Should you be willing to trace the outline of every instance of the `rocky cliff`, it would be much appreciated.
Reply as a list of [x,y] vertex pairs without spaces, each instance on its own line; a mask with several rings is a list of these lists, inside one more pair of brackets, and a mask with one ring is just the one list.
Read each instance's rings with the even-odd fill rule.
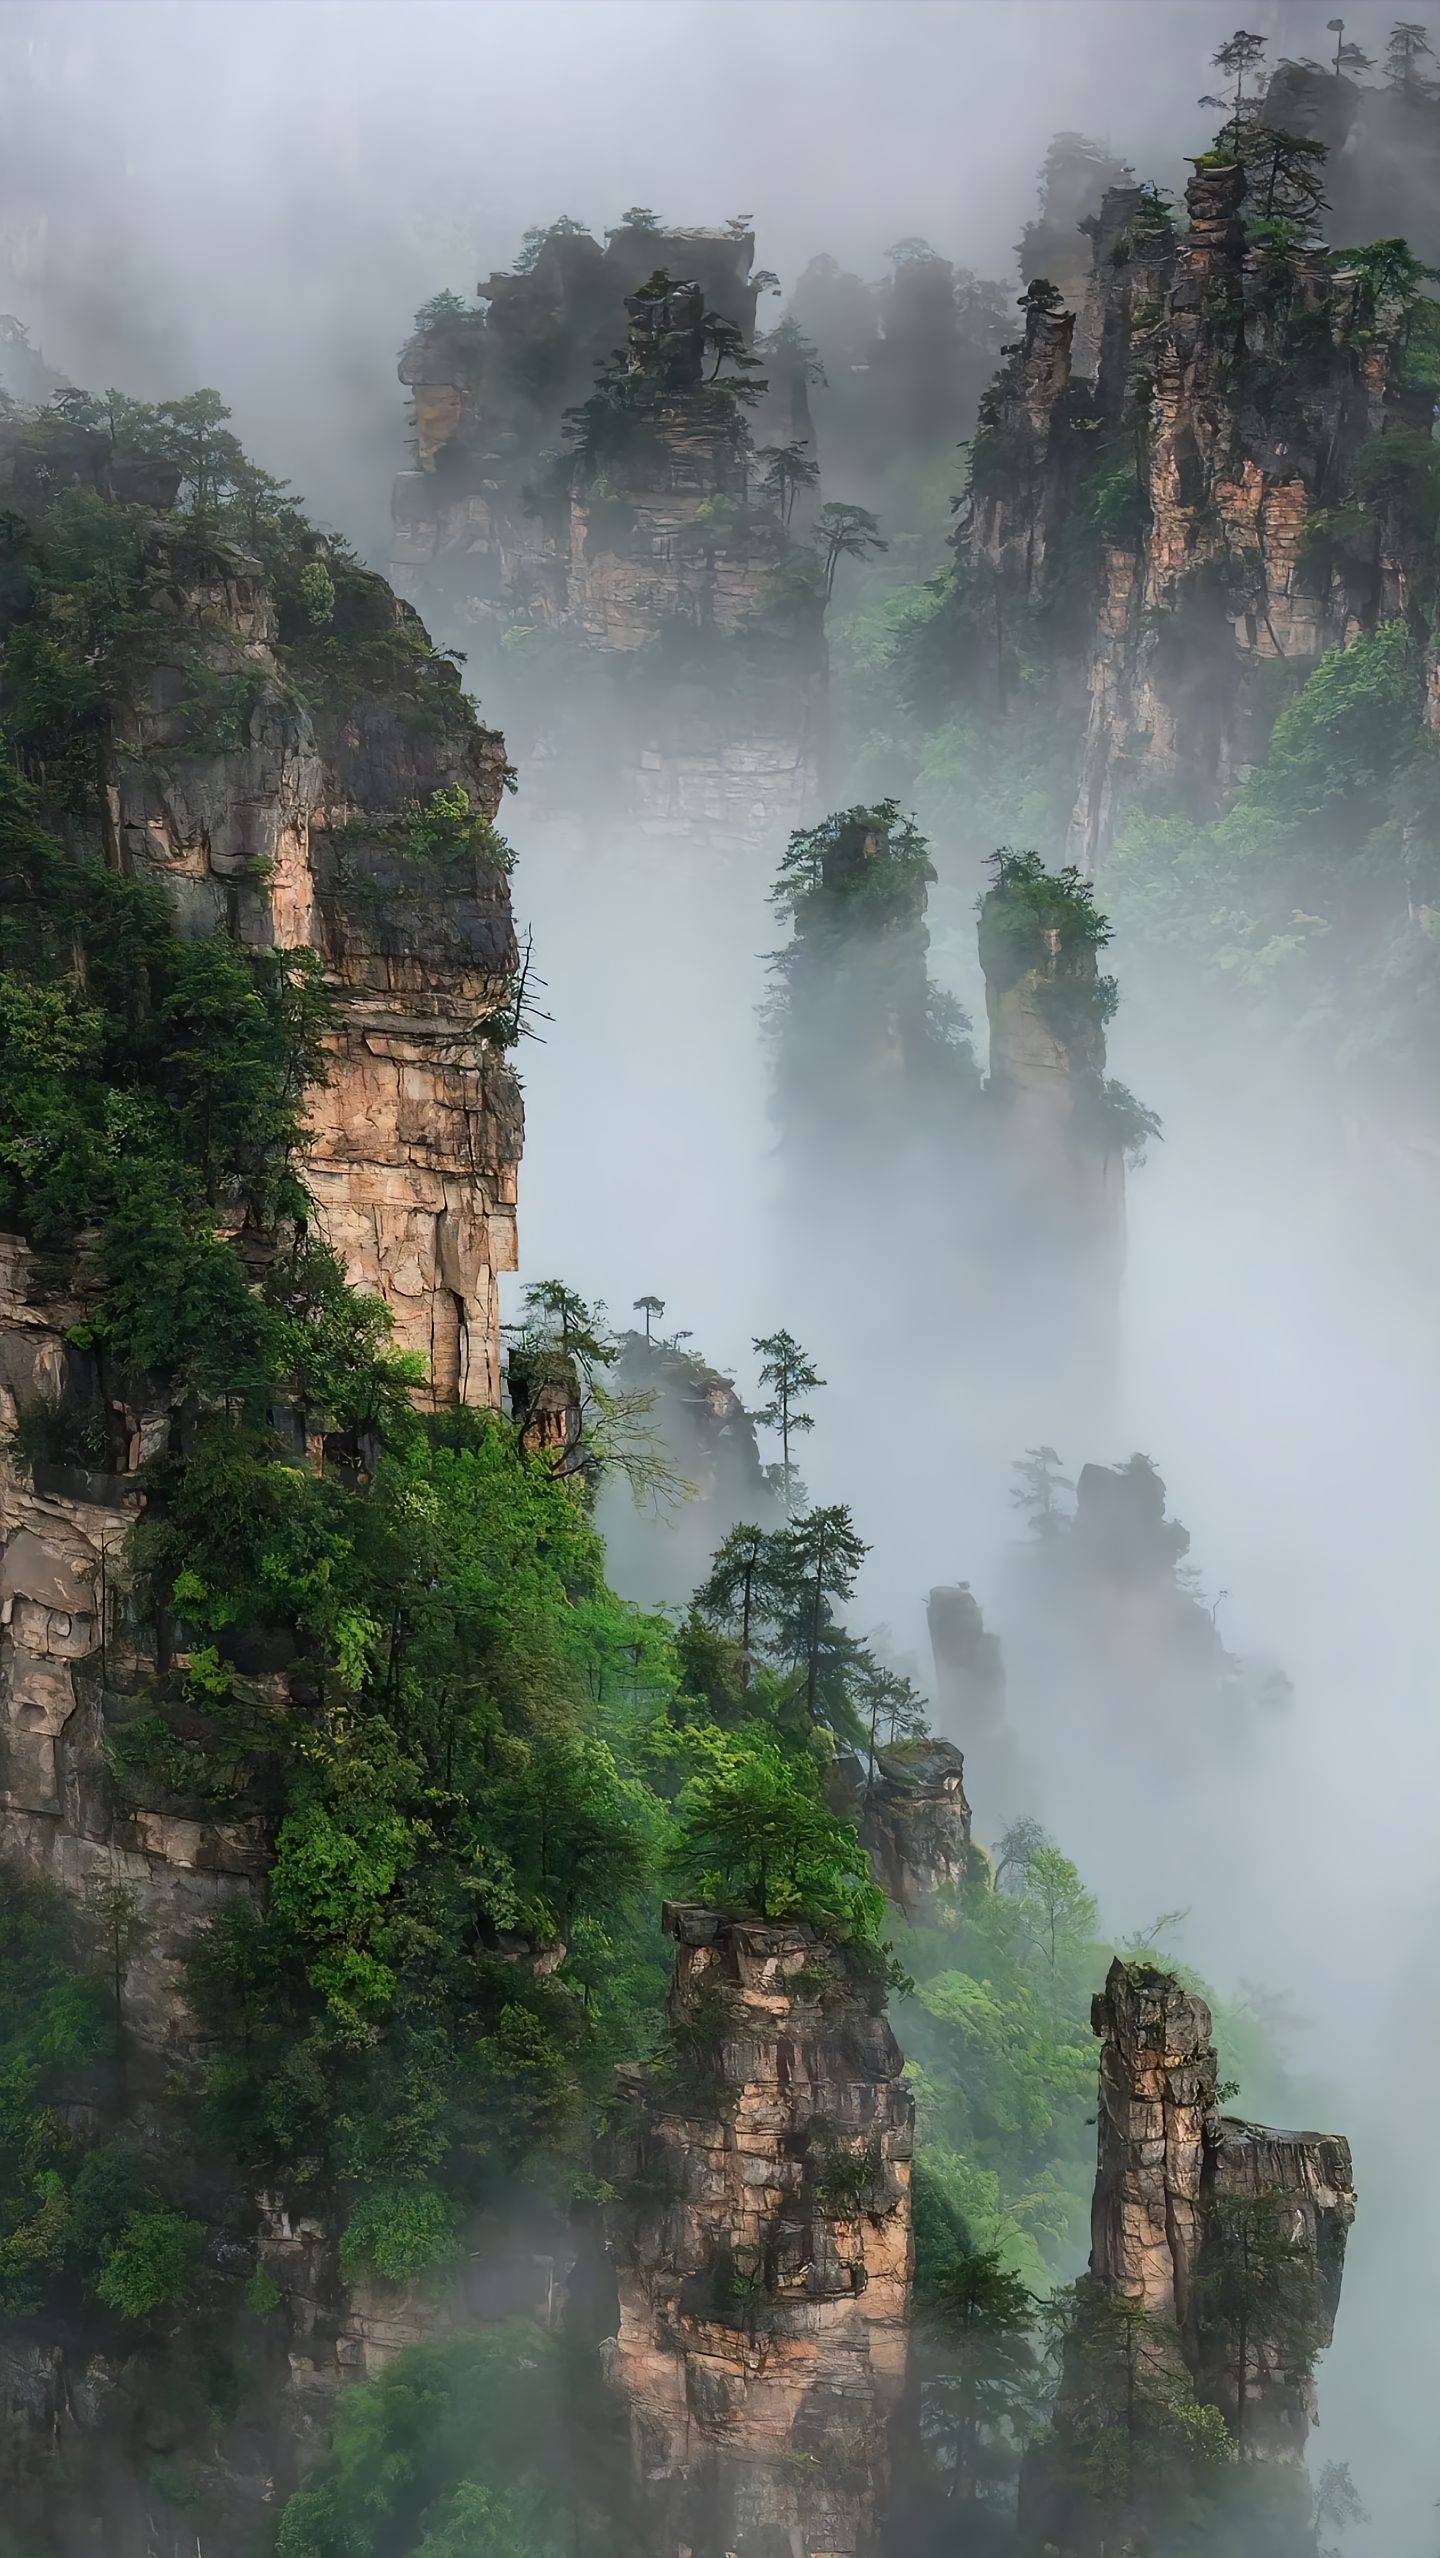
[[[421,1406],[495,1405],[500,1391],[497,1273],[513,1266],[521,1107],[498,1027],[517,959],[503,849],[491,826],[507,774],[502,739],[478,724],[455,675],[383,582],[307,534],[297,558],[266,564],[212,526],[168,512],[179,474],[118,461],[113,437],[52,421],[0,433],[0,492],[41,565],[8,586],[0,690],[10,717],[23,707],[27,601],[46,568],[51,505],[124,571],[126,663],[87,715],[98,765],[76,807],[47,801],[54,767],[35,756],[34,804],[76,862],[96,858],[127,882],[159,892],[156,924],[198,948],[287,956],[295,986],[322,992],[325,1027],[294,1161],[312,1233],[332,1246],[350,1282],[383,1300]],[[96,1318],[114,1271],[84,1226],[63,1252],[16,1232],[0,1237],[0,1820],[6,1868],[48,1877],[114,1970],[119,2082],[73,2108],[77,2131],[124,2121],[141,2150],[163,2129],[209,2047],[188,1974],[209,1922],[226,1903],[258,1903],[273,1847],[261,1758],[236,1782],[212,1783],[191,1667],[203,1637],[133,1594],[132,1540],[159,1467],[192,1445],[205,1400],[164,1373],[114,1358]],[[6,2328],[4,2474],[32,2517],[65,2513],[77,2547],[169,2548],[143,2473],[191,2419],[157,2414],[153,2339],[116,2333],[91,2314]],[[291,2412],[394,2341],[395,2311],[338,2275],[334,2231],[276,2202],[257,2205],[288,2309],[290,2349],[256,2330],[255,2367]],[[293,1709],[289,1644],[235,1641],[222,1681],[241,1713],[282,1717]],[[213,2473],[242,2537],[289,2455],[243,2424]],[[291,1466],[316,1474],[364,1462],[365,1437],[294,1410],[276,1414]],[[215,1211],[253,1289],[262,1288],[280,1242],[237,1203]],[[166,1771],[120,1775],[120,1760],[161,1699],[176,1704]],[[242,2207],[213,2174],[202,2200],[219,2227]],[[45,2444],[59,2447],[64,2489],[45,2471]]]
[[663,2074],[629,2082],[630,2120],[620,2142],[612,2248],[621,2298],[613,2371],[627,2399],[656,2558],[705,2558],[781,2547],[801,2558],[859,2558],[875,2551],[891,2473],[892,2433],[904,2386],[912,2248],[908,2201],[914,2112],[882,2006],[845,1957],[808,1926],[731,1919],[679,1905],[666,1912],[678,1952],[671,1996],[672,2056]]
[[[395,574],[445,633],[489,651],[497,683],[514,687],[518,719],[534,732],[526,765],[542,803],[594,811],[598,795],[657,834],[696,832],[747,842],[793,824],[813,792],[823,699],[818,597],[779,576],[795,549],[788,527],[796,492],[766,493],[744,410],[767,386],[744,371],[755,317],[750,235],[629,229],[611,234],[603,254],[590,239],[550,234],[527,273],[489,279],[482,313],[430,305],[401,361],[411,388],[416,467],[395,482]],[[803,416],[804,374],[793,365],[780,409]],[[642,683],[618,663],[645,652]]]
[[963,1753],[951,1742],[928,1735],[882,1747],[875,1751],[873,1775],[858,1784],[858,1829],[876,1880],[889,1898],[911,1921],[933,1923],[943,1918],[970,1871],[972,1811],[965,1791]]
[[1138,1152],[1158,1123],[1106,1074],[1105,1028],[1116,1006],[1117,988],[1098,963],[1109,930],[1074,872],[1048,874],[1034,854],[1000,854],[981,909],[979,939],[990,1031],[988,1097],[1013,1216],[1025,1227],[1048,1226],[1067,1236],[1111,1278],[1123,1247],[1124,1174],[1127,1154]]
[[1104,858],[1124,811],[1141,793],[1204,817],[1223,810],[1264,745],[1278,708],[1320,654],[1415,608],[1417,549],[1373,462],[1374,438],[1397,429],[1427,431],[1431,393],[1408,359],[1403,287],[1360,254],[1354,265],[1324,249],[1264,171],[1218,149],[1195,162],[1181,227],[1157,190],[1122,177],[1084,221],[1091,261],[1084,285],[1029,269],[1024,330],[985,397],[972,457],[971,512],[961,551],[992,603],[995,685],[1003,711],[1023,632],[1047,661],[1057,723],[1079,731],[1070,854],[1086,870]]
[[[1069,2346],[1051,2444],[1031,2466],[1026,2503],[1047,2544],[1065,2552],[1144,2547],[1157,2494],[1175,2491],[1186,2460],[1184,2410],[1189,2398],[1218,2412],[1243,2462],[1298,2463],[1315,2413],[1313,2365],[1331,2340],[1355,2195],[1349,2147],[1337,2134],[1275,2132],[1219,2114],[1210,2011],[1203,2000],[1151,1964],[1116,1960],[1094,2005],[1094,2029],[1101,2040],[1098,2148],[1090,2264]],[[1119,2446],[1107,2463],[1096,2448],[1109,2432]],[[1157,2446],[1172,2445],[1157,2473]]]
[[[185,933],[228,932],[244,945],[315,952],[334,1002],[325,1080],[312,1093],[303,1174],[322,1230],[355,1282],[388,1304],[397,1345],[420,1355],[426,1401],[495,1404],[499,1394],[498,1272],[513,1266],[521,1112],[514,1079],[484,1030],[509,988],[516,952],[504,871],[474,856],[431,867],[408,850],[405,829],[438,790],[464,791],[477,816],[494,817],[506,767],[501,739],[477,726],[444,662],[434,660],[421,712],[364,679],[306,707],[279,656],[277,606],[256,560],[157,518],[147,537],[145,589],[157,636],[142,691],[114,704],[105,747],[105,830],[110,857],[128,875],[160,884]],[[7,1435],[0,1456],[0,1730],[8,1849],[78,1891],[123,1878],[146,1904],[148,1952],[136,1968],[135,2007],[162,2046],[174,2032],[174,1976],[196,1918],[224,1887],[256,1873],[261,1849],[251,1828],[140,1812],[118,1823],[103,1775],[108,1689],[136,1672],[122,1618],[126,1539],[141,1506],[140,1470],[165,1448],[172,1415],[160,1380],[111,1375],[71,1339],[86,1310],[85,1263],[61,1269],[14,1235],[0,1244],[0,1424]],[[408,612],[377,579],[348,570],[337,609],[355,625],[406,633]],[[16,1426],[50,1416],[51,1436],[88,1441],[80,1461],[27,1463],[17,1452]],[[237,707],[234,743],[197,740],[196,690]],[[27,500],[23,447],[0,454],[13,497]],[[72,454],[73,475],[93,485],[100,457],[83,437]]]
[[1108,197],[1097,225],[1095,299],[1102,316],[1098,406],[1109,415],[1138,400],[1145,420],[1134,533],[1106,543],[1088,682],[1089,708],[1071,846],[1088,867],[1107,849],[1120,810],[1137,789],[1169,785],[1199,810],[1222,808],[1263,739],[1275,692],[1266,693],[1267,666],[1311,664],[1323,651],[1405,608],[1405,561],[1382,539],[1377,556],[1361,561],[1325,553],[1316,520],[1350,496],[1355,459],[1366,439],[1407,413],[1397,341],[1367,308],[1356,276],[1301,248],[1277,258],[1257,249],[1246,229],[1247,180],[1238,165],[1199,163],[1187,189],[1188,228],[1170,248],[1164,222]]

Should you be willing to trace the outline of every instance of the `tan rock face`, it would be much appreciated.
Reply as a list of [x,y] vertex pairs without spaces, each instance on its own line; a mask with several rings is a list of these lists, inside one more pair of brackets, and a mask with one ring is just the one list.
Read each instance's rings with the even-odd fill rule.
[[[161,529],[150,559],[157,605],[224,686],[244,687],[242,742],[204,752],[178,668],[158,667],[118,736],[107,810],[113,857],[164,885],[183,931],[228,928],[253,945],[318,949],[337,1013],[329,1081],[312,1098],[306,1174],[320,1225],[355,1281],[391,1305],[397,1345],[424,1355],[429,1400],[496,1404],[499,1394],[497,1272],[512,1266],[521,1112],[513,1078],[483,1028],[507,989],[516,957],[506,878],[484,865],[457,879],[427,877],[404,850],[404,817],[440,786],[464,785],[477,812],[495,813],[505,772],[502,741],[455,718],[411,727],[392,703],[364,696],[313,722],[281,680],[271,599],[254,565],[225,550],[201,563]],[[102,1752],[109,1711],[144,1674],[121,1615],[126,1544],[141,1503],[134,1476],[168,1433],[163,1388],[126,1387],[151,1399],[127,1406],[67,1337],[84,1312],[84,1277],[42,1261],[17,1238],[0,1236],[0,1789],[9,1851],[91,1903],[119,1884],[134,1893],[143,1923],[133,1979],[133,2026],[159,2062],[186,2046],[182,1969],[198,1923],[228,1891],[250,1891],[265,1859],[255,1823],[117,1811]],[[21,1462],[9,1441],[18,1421],[83,1416],[94,1444],[82,1463]]]
[[[1182,783],[1199,807],[1223,808],[1242,778],[1252,750],[1251,675],[1260,660],[1311,661],[1401,608],[1405,576],[1398,560],[1326,569],[1304,556],[1308,523],[1347,486],[1348,457],[1398,406],[1396,349],[1356,333],[1353,280],[1316,259],[1294,262],[1291,296],[1329,357],[1311,356],[1303,388],[1292,383],[1283,425],[1266,433],[1243,402],[1247,364],[1285,361],[1277,320],[1241,222],[1245,180],[1237,167],[1198,167],[1187,189],[1188,228],[1172,252],[1158,242],[1149,257],[1109,258],[1113,222],[1096,225],[1096,263],[1086,308],[1099,316],[1098,409],[1117,420],[1126,384],[1138,375],[1152,382],[1145,484],[1149,522],[1105,554],[1088,670],[1088,709],[1069,851],[1088,868],[1107,850],[1123,803],[1143,783]],[[1125,190],[1106,210],[1121,215]]]
[[[1293,2279],[1318,2351],[1332,2338],[1355,2195],[1349,2144],[1339,2135],[1273,2130],[1215,2113],[1217,2066],[1207,2005],[1162,1971],[1117,1959],[1094,2006],[1094,2026],[1102,2041],[1097,2175],[1092,2221],[1091,2271],[1106,2291],[1137,2302],[1174,2332],[1199,2393],[1237,2423],[1238,2378],[1234,2341],[1219,2334],[1217,2306],[1226,2257],[1245,2241],[1245,2205],[1295,2249]],[[1265,2300],[1259,2294],[1246,2342],[1246,2448],[1252,2455],[1299,2459],[1315,2412],[1310,2368],[1298,2368],[1289,2321],[1268,2324]]]
[[504,875],[477,863],[467,879],[430,874],[394,839],[406,816],[441,787],[463,786],[477,814],[496,815],[506,773],[502,740],[455,720],[438,733],[377,696],[358,694],[335,715],[312,722],[281,685],[270,602],[258,578],[220,558],[207,578],[187,568],[161,591],[178,626],[201,641],[218,677],[250,674],[257,688],[242,747],[215,757],[190,752],[174,683],[162,667],[135,717],[134,757],[120,757],[112,800],[116,837],[129,866],[156,874],[197,930],[224,919],[254,943],[318,948],[338,1013],[330,1080],[311,1100],[313,1140],[306,1168],[320,1221],[355,1283],[383,1296],[394,1313],[396,1344],[426,1358],[432,1400],[495,1404],[499,1394],[497,1272],[515,1266],[515,1181],[523,1126],[515,1081],[482,1030],[507,991],[517,956]]
[[1107,2287],[1161,2318],[1184,2319],[1201,2238],[1198,2216],[1205,2123],[1214,2103],[1217,2073],[1209,2007],[1179,1988],[1167,1974],[1116,1962],[1094,2009],[1094,2028],[1101,2037],[1099,2163],[1092,2217],[1091,2269]]
[[670,2011],[677,2041],[671,2079],[630,2082],[631,2122],[618,2142],[612,2240],[621,2311],[612,2371],[626,2397],[655,2558],[710,2558],[775,2549],[804,2558],[857,2558],[874,2551],[889,2480],[892,2427],[903,2389],[913,2248],[908,2200],[914,2114],[893,2036],[840,1954],[807,1926],[720,1919],[706,1910],[672,1906],[666,1917],[678,1948]]
[[877,1749],[873,1781],[861,1781],[857,1824],[875,1876],[890,1899],[914,1921],[940,1917],[965,1880],[971,1855],[971,1808],[965,1792],[963,1753],[951,1742],[929,1736]]
[[[407,841],[407,820],[437,789],[463,786],[477,815],[495,815],[506,774],[502,740],[469,724],[442,681],[416,718],[404,704],[363,692],[310,717],[283,678],[271,597],[255,567],[226,550],[203,562],[162,527],[151,552],[154,602],[186,644],[119,718],[106,807],[106,850],[118,866],[162,885],[182,933],[227,930],[252,947],[317,951],[335,1011],[328,1080],[311,1095],[305,1176],[320,1227],[355,1282],[389,1303],[397,1346],[423,1354],[426,1400],[496,1405],[500,1395],[497,1273],[512,1266],[522,1117],[516,1083],[485,1026],[508,993],[516,958],[507,878],[487,863],[428,869]],[[189,2006],[188,1967],[206,1925],[227,1902],[261,1892],[271,1850],[264,1819],[242,1799],[211,1816],[115,1784],[106,1745],[153,1701],[157,1662],[150,1630],[133,1626],[126,1605],[126,1548],[141,1507],[138,1470],[166,1444],[171,1421],[163,1382],[113,1378],[70,1337],[88,1309],[84,1248],[59,1263],[0,1235],[0,1840],[7,1860],[49,1879],[88,1916],[94,1939],[124,1924],[123,2011],[127,2094],[142,2116],[202,2049],[203,2023]],[[268,2376],[283,2417],[250,2476],[243,2443],[221,2486],[253,2520],[277,2492],[262,2463],[320,2438],[338,2381],[447,2322],[452,2306],[342,2284],[332,2230],[288,2224],[279,2208],[261,2223],[289,2304],[289,2370]],[[79,2332],[9,2342],[0,2354],[0,2481],[28,2494],[34,2447],[85,2474],[95,2438],[133,2423],[124,2369]],[[100,2537],[82,2545],[136,2551],[158,2547],[127,2452]],[[206,745],[180,660],[199,656],[227,707],[223,745]],[[243,1680],[263,1707],[285,1702],[283,1671]],[[405,615],[376,580],[372,605]],[[53,2488],[42,2481],[37,2512],[53,2513]]]
[[[1133,2391],[1193,2397],[1221,2413],[1244,2459],[1298,2467],[1315,2413],[1313,2362],[1333,2333],[1354,2192],[1349,2146],[1339,2135],[1272,2131],[1215,2113],[1217,2066],[1207,2005],[1152,1964],[1115,1960],[1092,2014],[1101,2043],[1099,2128],[1090,2267],[1067,2343],[1050,2436],[1026,2458],[1020,2517],[1027,2540],[1061,2558],[1145,2558],[1186,2482],[1180,2453],[1150,2472],[1095,2464],[1096,2443],[1123,2441],[1134,2412]],[[1289,2487],[1274,2479],[1264,2510],[1284,2511]],[[1309,2489],[1296,2495],[1297,2531],[1309,2521]],[[1117,2323],[1115,2303],[1131,2303],[1142,2317]]]
[[[527,764],[528,805],[559,810],[574,803],[578,777],[586,814],[592,817],[602,770],[605,795],[618,789],[628,819],[660,837],[695,834],[721,844],[767,844],[804,820],[818,786],[824,687],[819,605],[792,597],[784,627],[763,625],[769,580],[788,552],[791,537],[752,489],[748,434],[731,401],[706,381],[704,309],[730,311],[748,335],[755,295],[737,272],[751,253],[743,243],[682,234],[670,238],[613,235],[604,261],[610,284],[641,254],[638,288],[668,250],[684,260],[663,306],[632,290],[587,356],[579,306],[568,292],[546,301],[558,279],[491,278],[492,309],[483,329],[439,324],[406,347],[400,373],[411,388],[416,467],[397,476],[392,497],[394,573],[431,620],[461,640],[522,624],[568,634],[577,697],[591,702],[590,744],[552,763],[547,741]],[[534,330],[544,339],[548,367],[579,366],[569,397],[587,396],[596,364],[625,328],[632,368],[642,367],[662,308],[668,335],[691,340],[689,356],[636,411],[634,442],[590,469],[576,461],[568,497],[551,491],[536,511],[533,455],[559,441],[559,422],[514,414],[515,366]],[[691,676],[667,650],[642,687],[621,677],[613,661],[687,634],[728,639],[745,658],[745,681],[717,700],[713,662]]]

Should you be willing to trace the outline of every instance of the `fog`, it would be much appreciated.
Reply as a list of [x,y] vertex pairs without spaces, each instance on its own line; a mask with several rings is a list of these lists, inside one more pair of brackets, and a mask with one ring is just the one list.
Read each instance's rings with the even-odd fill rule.
[[[148,398],[211,382],[229,398],[246,448],[296,483],[312,510],[371,549],[382,543],[395,429],[394,356],[418,304],[444,284],[463,292],[513,256],[525,227],[565,211],[601,228],[638,200],[687,222],[753,213],[765,258],[787,284],[820,246],[872,272],[897,235],[923,231],[942,250],[988,272],[1006,270],[1046,143],[1058,125],[1077,125],[1172,166],[1190,136],[1203,67],[1234,11],[1206,0],[1036,0],[1024,7],[941,0],[675,0],[364,0],[5,0],[5,95],[0,100],[0,275],[5,297],[61,372]],[[1262,31],[1301,19],[1321,44],[1324,13],[1267,3],[1255,16]]]
[[[753,1336],[789,1325],[827,1377],[804,1467],[816,1497],[848,1501],[871,1548],[856,1618],[922,1658],[928,1587],[965,1578],[1017,1660],[1027,1639],[1011,1466],[1026,1447],[1052,1442],[1070,1473],[1144,1449],[1158,1464],[1229,1649],[1283,1663],[1295,1694],[1232,1751],[1190,1732],[1164,1743],[1165,1694],[1133,1750],[1086,1722],[1083,1685],[1035,1706],[1035,1803],[1122,1933],[1183,1906],[1177,1950],[1227,1990],[1256,1982],[1299,2012],[1292,2076],[1354,2144],[1360,2196],[1335,2347],[1321,2365],[1318,2459],[1348,2460],[1374,2519],[1346,2542],[1379,2558],[1434,2558],[1440,2189],[1430,2157],[1440,2072],[1435,1983],[1440,1370],[1432,1296],[1439,1234],[1433,1164],[1335,1116],[1270,1057],[1221,1052],[1202,1008],[1178,1013],[1115,945],[1122,996],[1111,1061],[1165,1125],[1128,1185],[1126,1266],[1113,1330],[1078,1313],[1039,1352],[1003,1263],[975,1290],[926,1258],[930,1206],[835,1155],[822,1219],[794,1217],[757,1014],[779,929],[765,902],[782,841],[744,849],[531,813],[524,772],[505,817],[547,1017],[523,1052],[522,1280],[560,1275],[624,1323],[644,1290],[754,1399]],[[785,288],[820,249],[873,275],[900,233],[1008,283],[1047,140],[1077,126],[1169,184],[1209,129],[1195,102],[1234,0],[786,0],[608,0],[281,6],[10,1],[0,28],[10,74],[0,116],[0,295],[59,374],[154,397],[215,383],[248,447],[383,566],[390,477],[404,450],[395,353],[421,300],[511,263],[525,227],[568,211],[601,229],[637,200],[691,223],[747,212]],[[985,1032],[970,922],[981,879],[974,847],[935,840],[936,964]],[[1325,10],[1268,4],[1246,13],[1278,49],[1324,50]],[[929,1169],[962,1226],[972,1168],[960,1146]],[[1352,32],[1377,51],[1391,12],[1356,9]],[[977,1794],[977,1834],[999,1826]],[[1022,1743],[1025,1679],[1011,1694]]]

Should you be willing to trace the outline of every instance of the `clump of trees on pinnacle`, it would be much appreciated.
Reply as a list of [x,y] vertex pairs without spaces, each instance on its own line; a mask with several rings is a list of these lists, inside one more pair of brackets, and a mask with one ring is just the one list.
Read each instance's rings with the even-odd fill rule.
[[781,1112],[800,1159],[813,1156],[822,1175],[829,1155],[824,1136],[845,1129],[847,1141],[894,1145],[932,1107],[943,1111],[976,1096],[978,1084],[965,1013],[928,974],[927,894],[935,876],[927,839],[893,799],[833,812],[817,825],[791,835],[770,898],[776,913],[791,927],[789,941],[770,959],[773,986],[764,1017],[775,1054]]

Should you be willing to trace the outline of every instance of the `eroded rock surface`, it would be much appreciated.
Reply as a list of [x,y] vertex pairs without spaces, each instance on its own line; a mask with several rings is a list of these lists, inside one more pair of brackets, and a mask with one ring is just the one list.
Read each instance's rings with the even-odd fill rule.
[[1243,2459],[1299,2464],[1315,2413],[1314,2362],[1333,2334],[1355,2194],[1349,2144],[1338,2134],[1271,2130],[1217,2112],[1217,2063],[1209,2008],[1172,1975],[1145,1962],[1116,1959],[1092,2015],[1101,2046],[1097,2158],[1089,2284],[1069,2343],[1051,2443],[1029,2464],[1024,2499],[1030,2522],[1048,2546],[1067,2553],[1144,2549],[1155,2482],[1102,2492],[1084,2448],[1106,2424],[1123,2436],[1129,2389],[1146,2401],[1180,2388],[1221,2413]]
[[655,2558],[705,2558],[780,2548],[798,2558],[862,2558],[875,2550],[890,2477],[892,2431],[905,2380],[906,2326],[913,2255],[908,2198],[914,2109],[878,1995],[857,1977],[849,1958],[806,1925],[726,1919],[700,1907],[670,1906],[665,1916],[677,1948],[670,2009],[674,2043],[667,2075],[629,2081],[630,2121],[619,2142],[612,2244],[621,2304],[613,2373],[627,2400]]
[[965,1793],[963,1753],[952,1743],[932,1735],[877,1748],[872,1781],[860,1777],[858,1827],[877,1882],[909,1919],[921,1921],[940,1917],[967,1877],[971,1845],[971,1808]]

